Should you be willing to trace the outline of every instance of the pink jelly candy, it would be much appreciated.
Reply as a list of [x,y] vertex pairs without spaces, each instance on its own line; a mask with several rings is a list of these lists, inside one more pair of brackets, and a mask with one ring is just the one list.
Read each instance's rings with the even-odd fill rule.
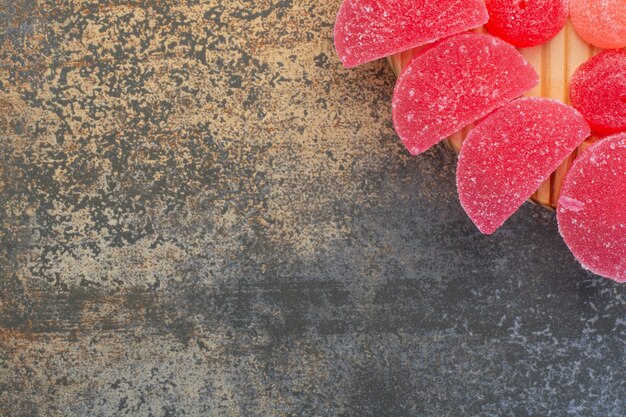
[[561,235],[574,255],[585,268],[599,275],[621,282],[626,282],[626,132],[604,138],[589,148],[575,161],[564,182],[557,208],[557,218]]
[[626,50],[607,50],[592,58],[579,67],[574,74],[570,86],[570,98],[573,106],[580,111],[594,130],[604,133],[613,133],[626,130]]
[[583,39],[592,44],[601,48],[621,48],[626,46],[626,0],[570,0],[570,13],[572,21],[577,32]]
[[568,14],[568,0],[486,0],[486,4],[490,17],[486,27],[489,32],[518,47],[530,47],[544,43],[556,35],[565,25]]
[[582,116],[575,109],[555,100],[539,98],[523,98],[510,103],[488,116],[470,132],[463,144],[459,158],[457,172],[457,186],[461,204],[468,215],[482,233],[491,234],[505,222],[538,188],[573,150],[577,148],[590,134],[590,129]]
[[435,1],[407,0],[382,1],[377,0],[344,0],[335,23],[334,36],[336,51],[345,67],[352,67],[432,42],[436,40],[480,26],[487,22],[488,14],[482,0],[439,0]]
[[397,80],[393,100],[393,117],[395,129],[411,154],[421,153],[448,136],[526,92],[538,83],[538,78],[534,69],[513,46],[493,36],[470,33],[455,36],[444,40],[413,59],[409,65]]

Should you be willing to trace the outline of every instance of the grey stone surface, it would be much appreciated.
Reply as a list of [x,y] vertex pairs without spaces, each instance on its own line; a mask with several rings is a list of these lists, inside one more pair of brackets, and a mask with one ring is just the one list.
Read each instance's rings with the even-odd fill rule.
[[439,146],[419,158],[407,155],[391,127],[390,104],[394,77],[383,61],[348,70],[342,69],[332,49],[332,24],[340,2],[294,1],[18,1],[0,1],[0,416],[626,416],[625,326],[625,288],[581,270],[559,237],[553,213],[528,203],[492,237],[481,236],[459,208],[454,185],[455,155]]

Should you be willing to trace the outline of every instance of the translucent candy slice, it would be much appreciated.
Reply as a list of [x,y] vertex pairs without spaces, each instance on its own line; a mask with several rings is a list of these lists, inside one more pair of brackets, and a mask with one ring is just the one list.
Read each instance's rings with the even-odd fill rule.
[[568,12],[568,0],[486,0],[486,4],[490,17],[486,27],[489,32],[518,47],[530,47],[542,44],[556,35],[564,26],[567,20]]
[[457,186],[461,204],[468,215],[482,233],[491,234],[501,226],[537,189],[541,184],[577,146],[581,144],[590,133],[589,127],[583,118],[575,109],[555,100],[538,98],[526,98],[513,101],[490,115],[470,132],[463,144],[459,158],[457,172]]
[[335,23],[334,36],[336,51],[345,67],[352,67],[441,39],[482,25],[488,21],[488,14],[482,0],[344,0]]
[[585,268],[599,275],[621,282],[626,282],[626,134],[622,133],[605,138],[593,145],[576,160],[565,181],[557,208],[557,218],[561,235],[574,255]]
[[626,50],[607,50],[592,58],[579,67],[574,74],[570,86],[570,98],[572,105],[580,111],[594,130],[604,133],[614,133],[626,130]]
[[570,13],[572,21],[577,32],[583,39],[592,44],[601,48],[609,49],[614,48],[621,48],[626,46],[626,0],[570,0]]
[[538,83],[538,78],[534,69],[513,46],[493,36],[469,33],[455,36],[444,40],[413,59],[409,65],[397,80],[393,100],[393,117],[395,129],[411,154],[421,153],[453,133],[486,115],[527,91]]

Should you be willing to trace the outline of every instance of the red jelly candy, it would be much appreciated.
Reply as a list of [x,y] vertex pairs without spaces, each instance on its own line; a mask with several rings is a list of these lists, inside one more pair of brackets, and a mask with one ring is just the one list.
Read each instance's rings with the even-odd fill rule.
[[568,12],[568,0],[486,0],[486,4],[490,17],[486,27],[489,32],[518,47],[529,47],[539,45],[554,37],[564,26],[567,20]]
[[570,13],[573,24],[578,34],[586,41],[598,47],[608,49],[626,47],[626,0],[570,0]]
[[337,53],[345,67],[352,67],[441,39],[482,25],[488,21],[488,13],[482,0],[439,0],[435,1],[417,0],[397,0],[391,1],[369,0],[345,0],[340,9],[335,24],[334,37]]
[[513,46],[497,38],[487,35],[469,33],[455,36],[442,41],[413,59],[409,65],[397,80],[393,100],[393,117],[395,129],[411,154],[419,154],[453,133],[486,115],[527,91],[538,83],[538,78],[534,69]]
[[538,98],[525,98],[513,101],[490,115],[470,132],[463,144],[459,158],[457,172],[457,186],[461,204],[468,215],[482,233],[491,234],[505,222],[538,188],[573,150],[577,148],[590,134],[589,127],[583,118],[575,109],[555,100]]
[[626,282],[626,132],[605,138],[590,147],[575,161],[564,182],[557,208],[557,218],[561,235],[574,255],[585,268],[599,275],[621,282]]
[[574,74],[570,86],[570,98],[572,105],[580,111],[594,130],[604,133],[613,133],[626,130],[626,50],[607,50],[592,58],[579,67]]

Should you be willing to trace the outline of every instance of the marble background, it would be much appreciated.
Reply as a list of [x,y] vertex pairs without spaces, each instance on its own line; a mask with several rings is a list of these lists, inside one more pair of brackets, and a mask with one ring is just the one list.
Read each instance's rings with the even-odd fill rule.
[[394,77],[384,61],[344,70],[333,52],[332,28],[339,1],[287,0],[163,1],[0,0],[0,416],[626,416],[626,288],[582,271],[562,242],[552,212],[527,204],[493,237],[480,236],[459,206],[454,187],[455,155],[441,147],[411,158],[393,133],[390,108]]

